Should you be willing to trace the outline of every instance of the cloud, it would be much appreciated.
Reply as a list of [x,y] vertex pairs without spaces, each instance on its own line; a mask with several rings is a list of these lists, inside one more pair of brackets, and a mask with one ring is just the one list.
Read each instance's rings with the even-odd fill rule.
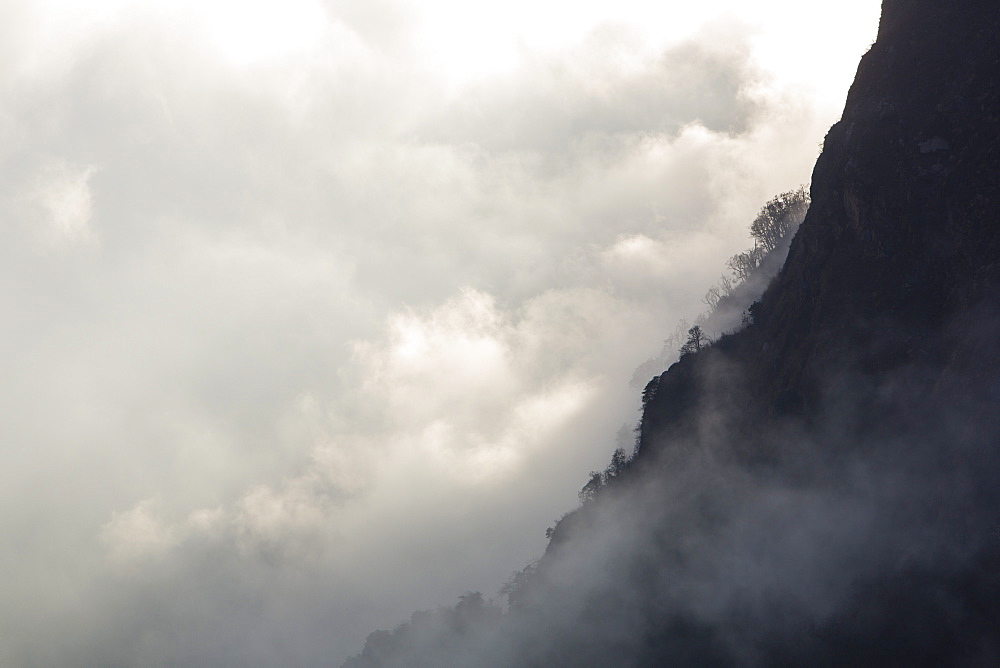
[[632,135],[675,135],[684,127],[695,122],[715,132],[745,132],[756,109],[755,101],[745,94],[762,74],[750,65],[745,37],[734,27],[707,31],[660,54],[649,53],[629,30],[605,26],[593,31],[580,46],[554,54],[526,52],[516,70],[464,86],[449,107],[427,127],[426,136],[456,142],[471,142],[496,150],[534,150],[553,160],[576,144],[603,139],[607,151],[619,144],[613,140]]
[[207,23],[206,30],[215,46],[227,60],[236,64],[245,64],[315,47],[322,37],[326,22],[321,5],[313,0],[301,0],[282,4],[280,8],[271,3],[259,1],[241,2],[237,4],[225,0],[203,3],[199,8]]
[[97,170],[95,165],[72,165],[63,160],[49,159],[41,165],[26,192],[21,195],[17,210],[25,226],[31,227],[33,235],[43,243],[55,247],[94,244],[97,238],[92,226],[93,210],[93,194],[89,182]]
[[[897,656],[951,655],[958,651],[988,662],[993,655],[992,626],[977,621],[994,614],[982,601],[989,598],[991,565],[995,558],[993,449],[998,424],[981,416],[991,401],[970,364],[951,369],[950,387],[940,395],[927,390],[942,381],[940,371],[918,366],[898,370],[876,380],[859,370],[864,351],[844,351],[823,381],[829,393],[823,417],[804,424],[792,420],[752,436],[774,455],[765,463],[747,461],[734,446],[751,435],[730,431],[734,377],[742,375],[732,361],[705,359],[702,409],[687,417],[700,424],[698,439],[645,440],[640,464],[623,484],[614,484],[559,525],[547,552],[523,584],[509,613],[469,607],[467,597],[451,608],[414,614],[407,623],[371,635],[357,666],[586,664],[641,665],[662,663],[768,665],[883,654]],[[873,405],[880,415],[878,434],[872,434],[870,418]]]
[[175,532],[156,517],[151,509],[152,500],[144,500],[128,511],[113,513],[112,518],[102,529],[101,536],[107,547],[110,559],[117,564],[125,564],[146,558],[161,556],[175,544]]
[[[0,620],[15,633],[0,643],[5,663],[60,663],[83,656],[96,662],[281,663],[281,647],[295,646],[307,664],[354,652],[368,631],[470,588],[490,591],[542,549],[544,529],[571,506],[588,470],[604,465],[618,429],[638,416],[629,377],[680,317],[690,317],[727,256],[745,246],[746,226],[763,200],[804,180],[829,117],[774,84],[766,97],[754,86],[766,79],[739,24],[717,24],[681,43],[634,38],[635,29],[590,23],[544,47],[528,39],[506,66],[460,77],[432,68],[421,26],[442,16],[412,4],[327,2],[319,19],[308,2],[294,5],[323,25],[306,47],[220,59],[212,22],[226,21],[188,4],[13,2],[0,9],[0,137],[0,278],[8,324],[0,332],[5,381],[0,393],[10,416],[2,428],[0,542],[9,579],[0,592],[11,604]],[[226,28],[251,34],[273,8],[260,3]],[[49,614],[70,598],[93,611],[92,624]]]

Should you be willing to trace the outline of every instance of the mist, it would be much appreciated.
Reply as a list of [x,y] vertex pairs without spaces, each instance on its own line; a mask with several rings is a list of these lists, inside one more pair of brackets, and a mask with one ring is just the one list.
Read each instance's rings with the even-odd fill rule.
[[[728,264],[746,282],[735,287],[724,278],[705,299],[719,308],[686,332],[677,362],[645,384],[634,452],[620,447],[580,490],[580,505],[549,528],[545,555],[512,575],[493,600],[468,591],[453,605],[416,613],[407,622],[373,633],[345,668],[381,666],[552,665],[994,665],[1000,655],[997,517],[998,367],[997,268],[998,155],[997,4],[974,0],[945,4],[885,1],[877,40],[862,58],[841,118],[828,132],[809,189],[770,200],[751,227],[756,246]],[[737,327],[713,338],[702,327],[722,323],[749,301]]]
[[[418,613],[390,630],[372,633],[363,651],[344,666],[587,665],[760,665],[892,661],[902,656],[915,663],[990,665],[999,652],[989,618],[999,612],[989,589],[995,582],[995,444],[1000,423],[983,415],[995,399],[981,385],[957,382],[974,376],[962,363],[948,371],[943,394],[928,389],[941,380],[938,367],[914,365],[877,380],[860,368],[864,353],[842,360],[823,388],[830,401],[820,421],[782,420],[749,443],[737,427],[743,369],[717,354],[700,370],[698,407],[691,437],[643,442],[656,456],[642,458],[557,524],[544,559],[529,566],[490,600],[466,593],[457,605]],[[985,305],[952,325],[963,330],[995,326],[992,306]]]
[[639,398],[629,383],[638,364],[656,355],[679,319],[693,319],[729,256],[747,247],[747,226],[766,199],[806,182],[824,132],[839,114],[857,59],[875,36],[878,2],[858,2],[837,10],[845,28],[826,47],[796,50],[805,34],[829,34],[829,18],[787,3],[717,4],[702,10],[642,3],[483,5],[484,22],[444,3],[263,2],[247,4],[7,2],[0,11],[0,304],[8,315],[0,332],[5,417],[0,428],[0,552],[8,576],[0,587],[0,662],[15,665],[202,664],[328,664],[358,652],[367,634],[473,590],[491,592],[545,549],[545,529],[574,506],[588,471],[605,465],[620,430],[638,420]]

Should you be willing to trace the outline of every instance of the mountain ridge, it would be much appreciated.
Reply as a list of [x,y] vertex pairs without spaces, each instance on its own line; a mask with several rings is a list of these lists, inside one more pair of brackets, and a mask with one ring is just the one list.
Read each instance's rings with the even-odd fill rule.
[[[755,323],[732,341],[723,342],[727,353],[747,359],[756,409],[768,420],[787,414],[802,416],[817,411],[820,391],[813,376],[824,376],[828,366],[840,364],[838,349],[847,347],[872,353],[862,364],[885,371],[923,356],[926,361],[943,354],[932,345],[913,345],[921,337],[929,344],[949,317],[996,292],[1000,234],[995,224],[1000,188],[996,72],[1000,70],[995,36],[1000,33],[996,4],[969,1],[946,4],[900,0],[885,3],[877,41],[862,59],[841,120],[830,129],[813,173],[812,206],[792,242],[784,267],[754,309]],[[655,421],[669,411],[661,395],[648,409]],[[651,449],[656,438],[644,430],[641,449]],[[890,332],[903,341],[871,343]],[[894,351],[897,359],[879,359],[876,350]],[[910,73],[918,69],[923,87],[915,88]],[[968,72],[964,80],[950,81],[956,69]],[[947,228],[934,228],[934,223],[948,221]],[[674,388],[669,399],[677,401],[679,389]],[[933,28],[950,24],[948,32]]]
[[784,267],[751,310],[752,322],[697,353],[687,354],[647,386],[636,454],[595,496],[557,523],[543,559],[512,581],[505,615],[476,599],[372,637],[350,666],[575,665],[746,665],[906,663],[918,665],[995,665],[1000,659],[1000,410],[1000,32],[1000,4],[981,0],[884,0],[878,38],[862,59],[841,120],[831,128],[813,172],[810,209],[792,241]]

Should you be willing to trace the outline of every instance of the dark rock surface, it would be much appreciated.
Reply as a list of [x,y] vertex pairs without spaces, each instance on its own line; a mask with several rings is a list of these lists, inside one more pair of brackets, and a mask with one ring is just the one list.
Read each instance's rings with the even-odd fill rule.
[[[973,321],[981,325],[1000,304],[1000,20],[1000,3],[977,1],[886,0],[877,41],[862,60],[841,120],[830,129],[812,178],[812,207],[792,243],[785,267],[754,310],[755,324],[698,362],[709,369],[720,354],[744,367],[748,389],[746,418],[780,419],[784,414],[813,418],[821,412],[832,375],[847,368],[877,378],[907,365],[922,364],[944,374],[952,363],[996,370],[996,344],[970,331]],[[660,390],[646,412],[642,449],[655,452],[665,422],[675,429],[702,388],[691,380],[705,377],[685,361],[659,378]]]

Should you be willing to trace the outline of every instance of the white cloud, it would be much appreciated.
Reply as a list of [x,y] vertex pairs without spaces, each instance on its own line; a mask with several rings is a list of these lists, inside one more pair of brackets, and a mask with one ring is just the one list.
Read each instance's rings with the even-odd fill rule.
[[[490,591],[542,549],[544,529],[570,507],[589,470],[605,465],[620,426],[637,418],[631,369],[656,352],[678,318],[691,317],[728,256],[746,244],[746,226],[764,200],[807,179],[817,144],[839,108],[814,106],[790,83],[759,67],[758,35],[716,11],[635,3],[521,3],[486,8],[466,26],[469,7],[440,3],[326,1],[322,19],[308,0],[279,4],[214,4],[56,1],[6,3],[0,13],[0,196],[10,218],[0,228],[0,305],[12,316],[0,333],[5,419],[0,461],[0,551],[9,574],[0,624],[17,623],[17,638],[0,640],[0,659],[25,664],[51,636],[65,638],[40,663],[276,662],[272,647],[295,645],[309,663],[334,660],[358,649],[365,633],[471,588]],[[87,627],[51,615],[70,596],[95,612]],[[34,595],[53,571],[67,578]],[[838,54],[853,73],[853,44]]]
[[163,556],[177,541],[176,531],[158,517],[154,510],[154,502],[148,498],[127,511],[113,513],[111,520],[101,528],[101,537],[108,550],[110,559],[118,565],[128,565],[140,560]]
[[207,0],[194,5],[196,11],[204,17],[209,38],[226,59],[238,64],[247,64],[317,47],[324,33],[326,18],[320,3],[314,0],[300,0],[286,1],[279,4],[265,0],[243,0],[236,2],[229,0]]
[[27,192],[21,196],[20,212],[25,218],[25,223],[35,228],[37,237],[54,246],[72,245],[96,241],[96,234],[92,226],[94,198],[90,183],[91,178],[97,171],[96,165],[73,165],[64,160],[52,159],[44,161]]
[[[382,404],[381,425],[392,425],[395,431],[387,435],[388,442],[409,442],[407,447],[423,453],[449,475],[449,484],[479,484],[489,479],[505,480],[514,472],[523,474],[553,431],[570,428],[570,420],[595,398],[594,380],[583,375],[596,371],[585,364],[570,364],[546,371],[542,358],[563,352],[555,349],[549,331],[571,324],[567,317],[586,315],[575,310],[584,304],[564,301],[564,310],[529,310],[520,320],[502,312],[492,297],[476,290],[467,290],[423,317],[413,313],[391,319],[387,341],[381,344],[359,343],[356,347],[364,400]],[[571,345],[565,336],[557,340],[564,350],[581,349],[588,336],[600,335],[597,327],[576,332]]]

